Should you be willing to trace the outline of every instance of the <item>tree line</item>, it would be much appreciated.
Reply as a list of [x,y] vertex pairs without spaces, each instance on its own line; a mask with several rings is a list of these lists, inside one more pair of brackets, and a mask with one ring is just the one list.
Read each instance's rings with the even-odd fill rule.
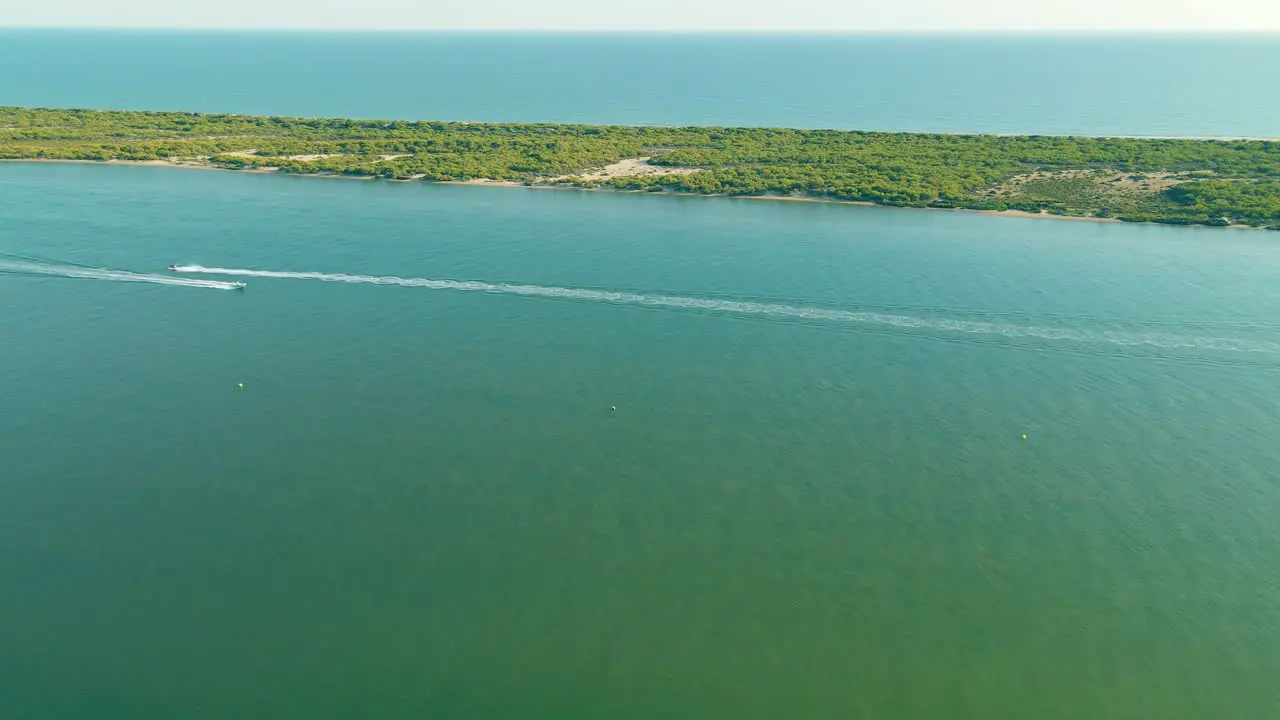
[[[149,160],[190,159],[230,168],[271,167],[291,173],[326,173],[435,181],[485,179],[609,186],[619,189],[731,195],[796,195],[894,205],[1042,211],[1119,217],[1130,220],[1280,226],[1280,142],[1250,141],[926,134],[769,128],[647,127],[293,118],[171,112],[144,112],[0,107],[0,159]],[[1174,187],[1139,198],[1096,192],[1057,197],[996,193],[1002,182],[1027,173],[1073,170],[1175,175]],[[601,183],[579,177],[588,169],[643,155],[656,165],[700,169],[691,174],[615,178]]]

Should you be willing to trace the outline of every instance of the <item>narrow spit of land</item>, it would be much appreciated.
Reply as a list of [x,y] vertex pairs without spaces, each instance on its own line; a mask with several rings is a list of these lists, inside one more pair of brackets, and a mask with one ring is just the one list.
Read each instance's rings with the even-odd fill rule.
[[1146,222],[1280,228],[1280,141],[925,134],[765,128],[645,127],[287,118],[215,114],[41,109],[0,107],[0,160],[128,161],[213,168],[441,182],[466,182],[862,202],[894,206],[956,208]]

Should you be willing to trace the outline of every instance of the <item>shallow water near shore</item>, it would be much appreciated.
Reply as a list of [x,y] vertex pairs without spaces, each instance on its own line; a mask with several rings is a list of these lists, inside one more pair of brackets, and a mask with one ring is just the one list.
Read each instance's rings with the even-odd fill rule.
[[[0,282],[0,715],[100,718],[269,716],[610,717],[1268,717],[1277,705],[1280,493],[1280,246],[1272,233],[1034,220],[853,206],[364,182],[117,166],[0,163],[0,251],[81,270],[33,275],[10,258]],[[244,292],[133,281],[81,268],[164,276],[169,264],[188,265],[173,277],[249,283]]]

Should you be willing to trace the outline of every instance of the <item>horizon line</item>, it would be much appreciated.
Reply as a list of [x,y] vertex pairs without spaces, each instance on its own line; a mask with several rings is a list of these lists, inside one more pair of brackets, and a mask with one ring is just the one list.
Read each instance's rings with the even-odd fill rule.
[[277,26],[240,27],[236,26],[84,25],[0,25],[0,31],[203,32],[248,32],[410,34],[491,34],[524,35],[574,34],[623,35],[930,35],[970,36],[981,35],[1066,35],[1081,36],[1100,35],[1181,36],[1247,35],[1280,37],[1280,29],[1234,28],[1200,29],[1150,28],[981,28],[955,29],[913,28],[858,28],[838,29],[812,28],[757,29],[749,28],[478,28],[315,27]]

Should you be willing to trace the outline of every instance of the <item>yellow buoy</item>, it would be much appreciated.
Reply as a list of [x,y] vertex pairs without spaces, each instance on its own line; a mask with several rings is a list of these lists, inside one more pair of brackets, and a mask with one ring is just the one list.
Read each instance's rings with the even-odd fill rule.
[[[244,384],[242,383],[238,383],[238,387],[240,388],[244,388]],[[1025,440],[1025,435],[1024,438]]]
[[1021,439],[1025,440],[1027,439],[1027,435],[1026,434],[1022,434],[1024,435],[1021,435]]

